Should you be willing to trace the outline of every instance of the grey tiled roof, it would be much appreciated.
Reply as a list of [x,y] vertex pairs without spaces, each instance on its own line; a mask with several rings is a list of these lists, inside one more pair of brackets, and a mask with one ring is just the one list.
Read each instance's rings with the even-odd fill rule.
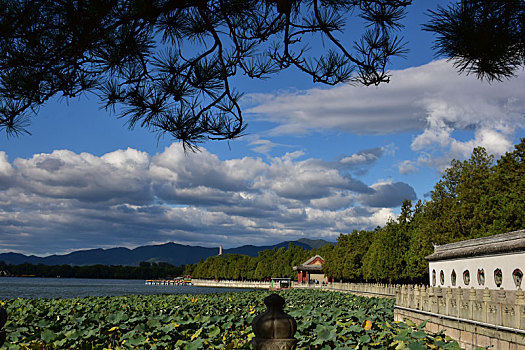
[[302,264],[298,266],[294,266],[292,270],[301,271],[321,271],[323,266],[319,265],[310,265],[316,258],[320,258],[324,263],[324,259],[319,255],[315,255]]
[[458,242],[437,246],[434,247],[434,253],[426,257],[427,261],[432,261],[470,257],[488,255],[502,254],[507,253],[525,251],[525,230],[520,230],[501,234]]

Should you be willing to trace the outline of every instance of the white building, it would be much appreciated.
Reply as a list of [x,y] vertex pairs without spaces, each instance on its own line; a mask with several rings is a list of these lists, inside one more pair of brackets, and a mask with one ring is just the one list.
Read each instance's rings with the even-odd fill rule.
[[448,244],[434,247],[434,253],[426,257],[429,262],[430,286],[454,287],[482,289],[486,287],[493,289],[515,290],[520,286],[523,290],[522,280],[525,269],[525,230],[521,230],[497,235]]

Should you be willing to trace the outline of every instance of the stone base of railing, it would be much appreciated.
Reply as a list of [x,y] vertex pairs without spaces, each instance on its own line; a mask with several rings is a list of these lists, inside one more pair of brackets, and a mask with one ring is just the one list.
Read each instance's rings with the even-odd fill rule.
[[430,312],[403,307],[395,306],[394,319],[398,321],[410,320],[417,324],[426,320],[427,322],[425,329],[431,332],[436,332],[444,330],[445,334],[449,336],[460,344],[461,348],[468,350],[491,346],[492,349],[505,350],[509,350],[513,349],[520,350],[525,350],[525,331],[508,327],[494,325],[485,323],[456,317],[437,314]]

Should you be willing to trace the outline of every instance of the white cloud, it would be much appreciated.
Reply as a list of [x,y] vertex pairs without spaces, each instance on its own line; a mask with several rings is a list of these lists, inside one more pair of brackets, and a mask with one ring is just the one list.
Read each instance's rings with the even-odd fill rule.
[[376,148],[374,149],[364,150],[349,156],[343,157],[340,161],[342,164],[352,166],[360,166],[368,164],[373,163],[379,159],[384,152],[384,148]]
[[415,162],[408,160],[406,160],[401,162],[398,165],[399,173],[402,174],[406,175],[418,173],[417,172],[420,170],[416,167]]
[[263,154],[269,157],[269,153],[276,147],[280,147],[295,148],[296,146],[279,143],[276,143],[270,140],[261,138],[259,135],[248,135],[243,138],[248,142],[249,146],[252,146],[251,149],[253,152]]
[[[153,242],[174,241],[182,243],[214,245],[224,242],[226,236],[230,244],[274,243],[280,240],[304,237],[321,237],[332,239],[342,232],[374,227],[384,223],[391,214],[392,200],[384,208],[370,198],[379,193],[386,198],[399,198],[399,192],[410,192],[411,187],[405,184],[397,183],[382,187],[377,184],[370,187],[346,173],[348,165],[316,159],[304,159],[303,152],[294,152],[264,161],[259,158],[247,157],[223,161],[205,149],[197,153],[185,153],[179,144],[174,144],[155,156],[132,149],[120,150],[100,156],[84,153],[78,154],[65,150],[58,150],[48,154],[36,154],[28,159],[17,158],[11,164],[4,152],[0,154],[0,173],[9,175],[0,187],[0,246],[9,246],[11,250],[41,254],[104,246],[134,246]],[[369,163],[382,152],[363,151],[356,156],[347,156],[360,164]],[[367,193],[371,205],[354,206],[356,197]]]
[[310,206],[313,208],[328,210],[336,210],[349,207],[352,203],[353,204],[355,199],[354,196],[348,193],[340,193],[340,192],[330,196],[326,197],[317,199],[310,199]]
[[[425,164],[439,168],[455,157],[469,155],[474,146],[485,146],[489,153],[500,155],[511,149],[513,136],[518,128],[525,128],[525,100],[522,95],[525,90],[525,73],[506,81],[489,83],[478,80],[473,76],[459,75],[452,65],[443,59],[425,65],[392,72],[391,82],[377,87],[369,87],[344,85],[333,88],[306,90],[263,95],[259,94],[249,101],[253,104],[248,110],[254,118],[275,123],[274,134],[301,134],[329,130],[336,130],[354,134],[394,134],[402,132],[417,133],[412,143],[412,149],[428,159]],[[468,141],[455,138],[454,131],[473,131],[474,137]],[[349,162],[364,157],[356,154]]]
[[16,168],[16,180],[19,186],[23,187],[27,192],[49,197],[75,199],[81,201],[92,202],[130,200],[149,200],[151,196],[147,175],[149,160],[149,156],[145,153],[129,149],[112,152],[100,157],[85,153],[78,154],[65,150],[57,150],[50,154],[37,154],[29,159],[16,158],[13,163]]
[[2,151],[0,151],[0,189],[7,187],[13,182],[12,177],[15,172],[13,166],[9,163],[8,158],[6,153]]
[[348,168],[350,170],[354,173],[360,175],[366,174],[372,165],[373,165],[386,153],[390,153],[389,146],[385,147],[381,147],[370,149],[363,150],[351,155],[342,157],[339,162],[344,168]]

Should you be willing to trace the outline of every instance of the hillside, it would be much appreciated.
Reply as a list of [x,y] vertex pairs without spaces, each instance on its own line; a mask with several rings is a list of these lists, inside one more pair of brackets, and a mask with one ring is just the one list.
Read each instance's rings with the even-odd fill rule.
[[[96,264],[111,265],[137,266],[141,261],[156,262],[165,262],[174,265],[183,265],[196,263],[200,260],[218,254],[218,248],[211,248],[207,247],[183,245],[170,242],[166,244],[142,246],[132,249],[122,247],[106,249],[93,249],[77,251],[63,255],[53,255],[45,257],[38,257],[33,255],[27,256],[22,254],[12,253],[4,253],[0,254],[0,261],[4,261],[7,264],[14,264],[16,265],[25,263],[51,265],[92,265]],[[308,250],[319,245],[321,240],[313,240],[304,239],[297,241],[286,241],[270,246],[259,246],[247,245],[223,250],[223,254],[242,254],[254,257],[257,256],[259,251],[276,248],[287,247],[291,243]]]

